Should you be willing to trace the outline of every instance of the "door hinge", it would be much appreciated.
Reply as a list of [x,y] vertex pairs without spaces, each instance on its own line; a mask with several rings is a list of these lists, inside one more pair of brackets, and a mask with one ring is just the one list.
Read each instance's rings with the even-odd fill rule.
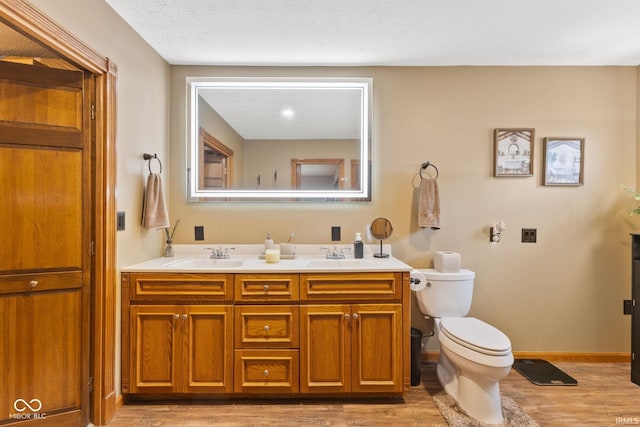
[[95,241],[91,241],[89,247],[89,254],[90,256],[94,256],[95,254]]
[[93,377],[89,377],[88,386],[89,393],[94,391],[94,381]]
[[90,112],[91,120],[95,120],[95,115],[96,109],[95,104],[92,104],[90,108]]

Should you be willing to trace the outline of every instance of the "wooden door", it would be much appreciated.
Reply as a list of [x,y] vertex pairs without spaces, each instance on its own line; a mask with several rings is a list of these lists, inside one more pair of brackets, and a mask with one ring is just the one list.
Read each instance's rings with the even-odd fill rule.
[[5,230],[0,247],[0,363],[3,371],[0,387],[0,423],[21,419],[42,425],[84,425],[88,423],[89,405],[89,385],[90,263],[92,186],[90,117],[92,77],[80,71],[63,70],[0,61],[0,222]]
[[181,307],[173,305],[138,305],[130,307],[131,331],[130,338],[131,358],[130,362],[131,382],[131,393],[167,393],[179,391],[181,361],[179,356],[182,345],[182,338]]
[[300,392],[305,393],[326,393],[347,392],[351,391],[351,387],[350,312],[350,305],[330,305],[312,305],[300,306]]
[[184,329],[184,337],[182,347],[182,370],[183,374],[182,391],[190,393],[230,393],[233,389],[233,305],[193,305],[183,307],[184,311],[181,317]]
[[402,304],[358,304],[351,307],[352,328],[352,392],[399,392],[403,391],[402,360]]

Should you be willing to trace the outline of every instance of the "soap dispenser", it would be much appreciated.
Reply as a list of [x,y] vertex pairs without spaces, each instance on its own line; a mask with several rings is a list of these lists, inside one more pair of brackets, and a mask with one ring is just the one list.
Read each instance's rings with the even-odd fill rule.
[[265,240],[265,250],[274,248],[274,242],[271,236],[271,234],[269,231]]
[[364,254],[364,245],[362,241],[361,234],[362,233],[356,233],[356,235],[354,243],[354,258],[359,259],[363,258]]

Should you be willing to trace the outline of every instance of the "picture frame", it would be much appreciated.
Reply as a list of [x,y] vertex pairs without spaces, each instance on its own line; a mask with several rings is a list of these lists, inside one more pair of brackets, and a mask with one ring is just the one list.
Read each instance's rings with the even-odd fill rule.
[[581,186],[584,182],[584,150],[585,138],[550,137],[544,137],[543,151],[544,157],[543,163],[544,167],[543,180],[543,185],[548,186]]
[[496,128],[494,131],[494,177],[527,177],[533,175],[534,145],[535,129],[531,128]]

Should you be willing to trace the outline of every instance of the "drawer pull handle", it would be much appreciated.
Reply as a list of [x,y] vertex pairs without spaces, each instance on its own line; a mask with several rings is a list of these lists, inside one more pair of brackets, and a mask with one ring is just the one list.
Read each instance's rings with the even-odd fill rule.
[[266,284],[264,285],[263,286],[264,291],[268,291],[269,289],[269,285]]
[[263,371],[263,375],[266,377],[268,377],[269,373],[268,369],[266,369]]
[[35,288],[38,284],[38,281],[36,280],[31,280],[29,284],[31,288]]
[[357,320],[359,316],[357,315],[359,314],[355,313],[353,315],[353,319],[356,320]]
[[346,320],[349,320],[350,318],[350,316],[347,312],[344,316]]
[[266,325],[262,328],[267,332],[269,332],[270,328],[269,325]]

